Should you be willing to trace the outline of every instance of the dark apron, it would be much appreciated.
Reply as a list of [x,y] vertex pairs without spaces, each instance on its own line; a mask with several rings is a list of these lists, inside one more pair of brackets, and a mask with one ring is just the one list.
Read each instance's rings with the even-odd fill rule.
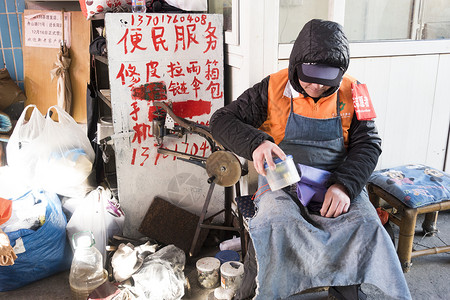
[[284,152],[293,156],[295,162],[329,171],[333,171],[345,160],[346,152],[343,135],[341,119],[339,112],[340,103],[339,98],[339,93],[337,93],[336,110],[336,117],[327,119],[316,119],[306,117],[293,113],[293,100],[291,96],[291,106],[290,113],[285,130],[285,136],[279,145]]
[[[256,215],[248,221],[250,235],[252,239],[257,263],[257,273],[256,280],[257,286],[255,299],[282,299],[310,288],[332,286],[345,286],[366,283],[372,284],[395,299],[412,299],[392,242],[382,226],[376,211],[369,201],[365,190],[353,200],[348,213],[343,214],[336,218],[327,218],[311,213],[302,206],[298,207],[286,190],[270,191],[265,177],[259,175],[259,197],[255,198]],[[346,152],[344,145],[339,107],[339,100],[337,100],[337,117],[328,119],[313,119],[294,114],[291,98],[291,108],[285,131],[285,137],[279,145],[286,154],[291,154],[296,162],[331,171],[345,160]]]

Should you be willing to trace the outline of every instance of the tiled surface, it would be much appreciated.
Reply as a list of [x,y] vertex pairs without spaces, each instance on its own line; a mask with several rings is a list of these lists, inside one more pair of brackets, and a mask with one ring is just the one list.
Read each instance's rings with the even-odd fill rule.
[[0,66],[2,69],[5,65],[11,76],[22,89],[24,89],[24,75],[23,66],[22,43],[22,17],[25,6],[25,0],[0,0]]

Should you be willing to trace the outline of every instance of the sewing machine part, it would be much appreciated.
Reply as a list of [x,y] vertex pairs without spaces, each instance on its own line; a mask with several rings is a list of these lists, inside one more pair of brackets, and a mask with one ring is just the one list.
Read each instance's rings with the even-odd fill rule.
[[175,122],[173,118],[168,114],[166,114],[165,121],[165,126],[168,130],[169,129],[173,130],[175,127]]
[[180,138],[184,137],[187,138],[187,133],[193,134],[197,134],[207,140],[210,146],[212,153],[208,158],[201,157],[163,148],[158,148],[158,153],[163,154],[169,154],[175,156],[180,159],[188,162],[193,163],[205,168],[209,178],[208,183],[214,183],[225,187],[229,187],[237,183],[239,179],[243,174],[242,166],[238,158],[231,152],[224,150],[224,147],[213,138],[208,127],[180,117],[174,114],[171,107],[171,102],[166,103],[154,101],[153,105],[157,108],[153,114],[152,127],[152,132],[156,140],[158,145],[162,145],[164,137],[168,136]]
[[242,172],[242,168],[241,164],[239,160],[232,152],[220,150],[214,152],[207,158],[206,163],[206,170],[209,177],[215,183],[221,186],[228,187],[232,186],[238,181],[241,176]]
[[152,128],[152,133],[156,140],[157,145],[161,145],[165,136],[169,136],[179,138],[185,137],[187,133],[197,134],[207,140],[212,150],[212,151],[219,150],[223,150],[224,148],[221,144],[214,140],[210,132],[208,127],[178,116],[174,113],[171,107],[171,101],[167,102],[168,103],[155,101],[152,103],[158,109],[153,113]]

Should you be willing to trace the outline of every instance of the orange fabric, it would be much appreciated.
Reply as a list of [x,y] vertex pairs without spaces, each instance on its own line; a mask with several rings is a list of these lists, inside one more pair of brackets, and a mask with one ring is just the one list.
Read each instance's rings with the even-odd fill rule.
[[[280,143],[284,137],[286,124],[289,116],[290,106],[290,98],[283,95],[288,79],[288,70],[284,69],[270,76],[268,92],[268,111],[267,120],[263,123],[259,129],[267,133],[273,137],[276,144]],[[321,99],[316,104],[311,97],[305,97],[301,94],[296,98],[293,99],[293,107],[294,113],[311,118],[322,119],[331,118],[336,116],[336,109],[337,93]],[[342,119],[343,133],[345,146],[348,146],[348,133],[354,112],[351,89],[351,83],[357,80],[349,75],[344,75],[339,91],[340,95],[341,109],[340,114]]]
[[380,208],[377,208],[376,210],[380,219],[382,224],[385,225],[387,222],[389,218],[389,213],[385,211]]
[[12,202],[13,201],[2,198],[0,198],[0,225],[8,221],[11,216],[12,210]]

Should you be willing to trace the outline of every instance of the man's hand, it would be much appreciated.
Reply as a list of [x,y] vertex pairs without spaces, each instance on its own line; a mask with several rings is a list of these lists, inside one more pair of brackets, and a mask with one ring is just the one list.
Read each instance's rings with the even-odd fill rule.
[[320,211],[321,215],[325,217],[337,217],[343,213],[347,213],[350,205],[350,199],[346,191],[345,187],[340,184],[332,184],[328,189],[325,195],[324,201],[322,207]]
[[272,158],[274,154],[283,160],[285,160],[286,156],[284,152],[274,143],[270,141],[266,140],[258,146],[253,152],[252,157],[254,166],[256,171],[261,175],[265,176],[266,174],[264,167],[264,161],[266,161],[270,169],[273,170],[275,169],[275,164]]

